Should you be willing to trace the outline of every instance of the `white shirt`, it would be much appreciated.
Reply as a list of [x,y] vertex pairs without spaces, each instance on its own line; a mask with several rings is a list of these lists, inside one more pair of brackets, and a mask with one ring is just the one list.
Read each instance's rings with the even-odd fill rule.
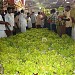
[[26,20],[26,15],[22,13],[19,15],[19,21],[23,22],[24,21]]
[[31,18],[29,16],[28,20],[28,24],[27,22],[28,25],[28,28],[32,28]]
[[26,26],[27,26],[27,22],[25,14],[21,13],[19,16],[19,20],[20,24],[22,24]]
[[14,14],[12,12],[11,14],[7,13],[5,16],[5,21],[9,23],[11,26],[9,26],[10,30],[13,30],[14,22]]
[[70,21],[66,21],[66,27],[72,27],[72,20],[70,16],[71,16],[70,13],[70,11],[66,12],[68,11],[65,11],[66,18],[68,19],[69,17]]
[[34,23],[36,22],[36,16],[35,15],[31,15],[31,22]]
[[26,32],[27,21],[26,18],[25,14],[21,13],[19,16],[19,24],[21,28],[21,32]]
[[[6,29],[4,24],[0,24],[0,30],[6,30]],[[0,21],[3,21],[1,14],[0,16]]]
[[[7,36],[4,30],[6,30],[5,25],[4,24],[0,24],[0,38],[4,37],[8,37]],[[1,14],[0,16],[0,21],[3,21]]]

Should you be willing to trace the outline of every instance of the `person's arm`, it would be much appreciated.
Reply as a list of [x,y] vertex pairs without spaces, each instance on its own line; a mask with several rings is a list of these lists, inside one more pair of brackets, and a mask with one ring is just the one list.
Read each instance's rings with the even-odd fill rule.
[[4,21],[0,21],[0,24],[5,24],[5,22]]
[[0,21],[0,24],[4,25],[2,24],[9,25],[10,25],[8,22]]

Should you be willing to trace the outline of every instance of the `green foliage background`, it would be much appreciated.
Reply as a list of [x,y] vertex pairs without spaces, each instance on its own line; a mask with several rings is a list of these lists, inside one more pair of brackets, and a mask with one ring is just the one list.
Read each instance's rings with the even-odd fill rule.
[[20,72],[20,75],[32,75],[34,73],[38,73],[38,75],[75,75],[75,44],[74,40],[72,40],[69,36],[65,35],[61,36],[63,37],[61,39],[57,34],[47,30],[48,29],[30,29],[32,30],[27,30],[27,32],[25,33],[17,34],[16,36],[12,36],[8,38],[4,38],[0,39],[0,63],[3,64],[4,70],[4,74],[5,74],[9,75],[14,74],[18,71]]

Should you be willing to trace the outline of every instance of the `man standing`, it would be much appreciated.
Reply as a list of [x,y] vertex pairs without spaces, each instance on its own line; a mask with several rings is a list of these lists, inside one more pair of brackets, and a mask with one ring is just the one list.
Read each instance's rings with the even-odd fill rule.
[[21,29],[21,32],[26,32],[27,23],[25,13],[24,15],[24,10],[21,10],[21,14],[19,16],[19,21]]
[[27,25],[28,29],[31,29],[32,27],[31,18],[30,17],[30,13],[28,11],[27,16]]
[[72,21],[70,13],[71,7],[70,6],[66,6],[64,16],[65,14],[66,20],[66,34],[70,36],[71,38],[72,30]]
[[33,11],[31,15],[31,16],[32,28],[33,28],[37,27],[35,25],[36,21],[36,17]]
[[0,38],[4,37],[8,37],[7,36],[5,32],[6,28],[5,27],[5,22],[4,24],[1,14],[0,17]]
[[7,13],[8,12],[5,16],[5,22],[7,22],[11,25],[9,26],[8,26],[12,33],[13,34],[14,21],[14,13],[13,15],[12,10],[9,6],[7,9]]
[[38,12],[38,14],[36,18],[36,28],[41,28],[42,22],[42,18],[44,17],[42,17],[40,12]]

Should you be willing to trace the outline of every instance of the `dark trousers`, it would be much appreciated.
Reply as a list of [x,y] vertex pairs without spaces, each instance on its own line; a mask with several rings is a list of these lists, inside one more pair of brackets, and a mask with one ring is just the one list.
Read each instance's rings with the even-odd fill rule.
[[56,28],[56,24],[50,24],[50,29],[55,32],[57,32]]
[[43,29],[44,28],[48,28],[48,23],[46,22],[45,21]]
[[36,28],[41,28],[41,25],[36,25]]
[[72,31],[72,27],[66,27],[66,34],[70,36],[71,38]]
[[49,24],[48,22],[47,27],[50,31],[51,30],[50,26],[50,22]]
[[32,28],[36,28],[35,23],[32,23]]

